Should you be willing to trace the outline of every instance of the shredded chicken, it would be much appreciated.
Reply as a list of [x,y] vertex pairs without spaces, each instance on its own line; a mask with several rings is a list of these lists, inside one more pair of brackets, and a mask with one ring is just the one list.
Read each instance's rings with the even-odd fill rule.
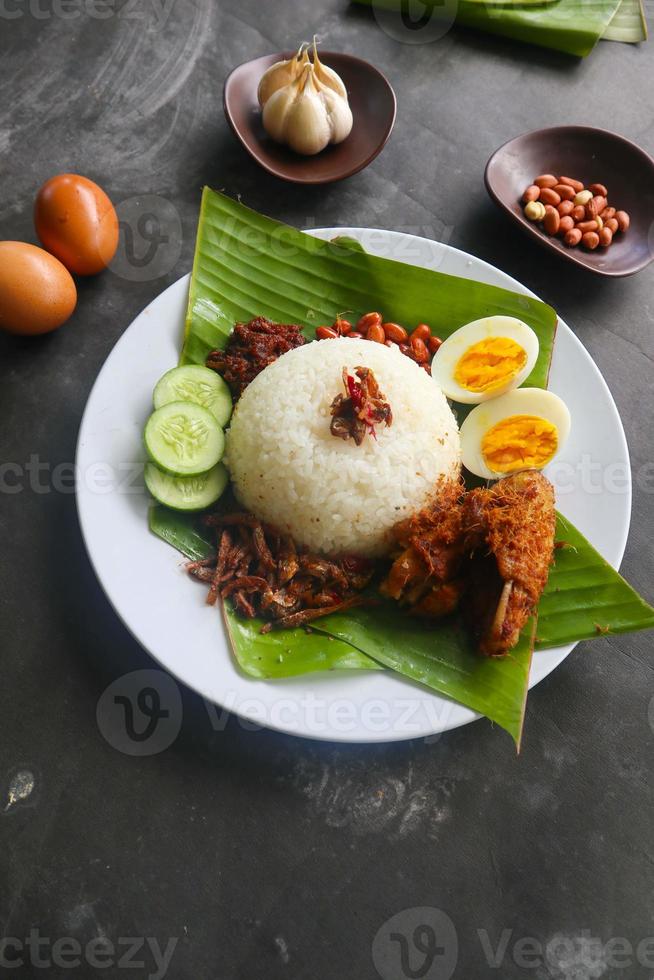
[[354,556],[331,560],[297,550],[292,539],[247,512],[209,515],[204,522],[217,530],[217,552],[214,558],[189,563],[186,568],[192,576],[209,584],[208,603],[214,605],[218,598],[230,598],[237,612],[247,618],[259,617],[267,620],[261,631],[265,633],[274,628],[290,628],[305,625],[318,618],[363,602],[360,593],[370,581],[375,567],[371,562]]
[[380,389],[372,371],[364,366],[355,367],[355,376],[351,375],[347,368],[343,368],[342,374],[346,395],[338,394],[332,402],[330,410],[332,417],[330,428],[331,434],[345,440],[353,438],[357,446],[361,444],[367,432],[375,437],[375,425],[384,423],[387,427],[392,425],[392,411]]
[[256,317],[248,323],[237,323],[227,342],[225,350],[212,350],[206,359],[206,366],[221,374],[230,387],[233,396],[237,400],[250,382],[270,364],[284,353],[306,343],[299,326],[274,323],[264,317]]

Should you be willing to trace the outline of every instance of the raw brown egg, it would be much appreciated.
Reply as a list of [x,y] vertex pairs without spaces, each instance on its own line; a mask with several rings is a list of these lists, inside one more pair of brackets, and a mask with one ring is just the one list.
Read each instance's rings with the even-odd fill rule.
[[37,234],[46,249],[62,261],[70,272],[81,275],[93,275],[103,270],[114,256],[119,241],[119,227],[117,215],[109,198],[99,186],[85,177],[73,174],[60,174],[50,179],[41,187],[36,199],[34,217]]
[[47,333],[61,326],[70,316],[75,308],[77,300],[76,286],[69,272],[57,258],[37,246],[21,242],[9,241],[0,241],[0,328],[14,334],[31,335]]

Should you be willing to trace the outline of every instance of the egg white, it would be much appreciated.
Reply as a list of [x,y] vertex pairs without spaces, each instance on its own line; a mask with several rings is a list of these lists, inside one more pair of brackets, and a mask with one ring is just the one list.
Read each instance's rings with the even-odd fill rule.
[[563,447],[569,435],[571,424],[570,411],[560,397],[546,390],[535,388],[522,388],[510,392],[489,402],[479,405],[471,411],[460,428],[460,436],[463,465],[472,473],[485,479],[491,480],[500,478],[509,474],[492,471],[488,466],[482,452],[482,441],[488,430],[506,418],[516,415],[530,415],[544,418],[556,427],[558,436],[557,455]]
[[[435,355],[432,362],[432,375],[448,398],[463,404],[476,404],[499,397],[508,391],[518,387],[530,374],[538,357],[539,349],[539,340],[532,328],[522,321],[514,317],[501,315],[495,315],[473,321],[461,327],[445,340]],[[505,337],[515,341],[524,349],[527,355],[527,360],[522,370],[502,385],[485,392],[474,392],[460,386],[454,378],[456,367],[460,359],[469,348],[483,340],[492,337]]]

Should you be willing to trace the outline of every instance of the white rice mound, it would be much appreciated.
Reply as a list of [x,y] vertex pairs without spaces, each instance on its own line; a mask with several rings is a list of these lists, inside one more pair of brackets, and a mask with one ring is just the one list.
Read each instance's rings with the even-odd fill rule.
[[[342,338],[313,342],[282,355],[251,382],[238,401],[227,436],[226,460],[238,501],[259,518],[291,534],[294,540],[312,551],[331,556],[350,554],[373,557],[387,553],[391,543],[390,532],[394,525],[427,505],[445,480],[457,479],[460,472],[460,446],[457,422],[439,386],[422,368],[395,348],[364,340]],[[360,446],[330,434],[330,406],[336,394],[343,393],[342,370],[347,366],[352,374],[357,366],[370,367],[393,413],[392,426],[376,425],[376,439],[367,434]]]

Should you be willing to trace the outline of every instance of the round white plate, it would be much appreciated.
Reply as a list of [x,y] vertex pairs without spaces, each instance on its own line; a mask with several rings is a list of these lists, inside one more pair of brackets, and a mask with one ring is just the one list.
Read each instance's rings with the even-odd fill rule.
[[[218,610],[205,604],[206,589],[188,579],[178,553],[147,531],[148,498],[141,483],[142,430],[151,408],[151,393],[157,379],[177,362],[181,343],[189,276],[171,285],[134,320],[109,355],[90,394],[82,421],[77,450],[77,500],[82,531],[93,567],[114,609],[138,641],[166,670],[210,701],[259,724],[300,736],[349,742],[379,742],[433,735],[472,722],[478,715],[392,673],[340,672],[307,675],[287,680],[259,681],[242,676],[234,664]],[[557,489],[557,504],[614,567],[618,567],[625,549],[631,509],[631,481],[627,446],[619,415],[607,386],[589,354],[567,326],[560,320],[550,378],[550,389],[564,397],[574,422],[567,447],[548,472]],[[344,234],[358,238],[368,251],[443,272],[504,287],[525,295],[534,295],[507,275],[480,260],[448,246],[405,234],[376,230],[335,228],[311,232],[322,239]],[[538,683],[567,656],[573,646],[535,653],[529,686]]]

